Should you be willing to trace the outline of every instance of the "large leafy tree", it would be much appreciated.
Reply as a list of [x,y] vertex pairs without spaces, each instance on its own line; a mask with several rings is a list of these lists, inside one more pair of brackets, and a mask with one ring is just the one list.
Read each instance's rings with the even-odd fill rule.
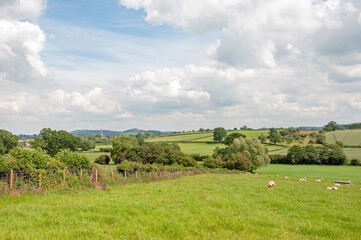
[[213,140],[217,142],[221,142],[223,138],[227,136],[227,131],[222,127],[217,127],[219,128],[215,128],[213,134]]
[[223,143],[229,146],[233,143],[234,139],[241,137],[245,138],[247,136],[238,132],[235,132],[230,134],[223,140]]
[[278,129],[272,128],[271,127],[269,134],[269,139],[271,143],[276,144],[277,142],[281,142],[282,141],[282,137],[280,133],[276,130]]
[[334,121],[330,121],[329,123],[328,121],[328,124],[324,126],[324,130],[327,131],[334,131],[338,129],[339,128],[338,124]]
[[78,138],[77,138],[70,133],[66,131],[62,130],[56,131],[57,130],[52,130],[49,128],[45,128],[40,131],[39,136],[39,137],[34,138],[34,140],[32,143],[32,147],[35,148],[41,148],[47,151],[51,156],[55,156],[56,154],[62,150],[68,149],[68,150],[72,151],[76,151],[78,146]]
[[117,137],[112,139],[112,145],[111,156],[112,160],[116,163],[120,163],[126,160],[126,156],[128,152],[129,152],[133,149],[138,149],[139,145],[137,139],[133,137],[125,136],[119,136]]
[[0,129],[0,154],[5,154],[9,153],[9,151],[18,145],[18,140],[19,140],[18,136],[15,135],[8,131]]

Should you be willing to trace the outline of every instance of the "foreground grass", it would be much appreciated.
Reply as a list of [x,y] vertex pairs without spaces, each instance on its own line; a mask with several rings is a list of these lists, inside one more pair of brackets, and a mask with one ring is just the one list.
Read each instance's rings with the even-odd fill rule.
[[276,164],[272,164],[264,168],[257,170],[257,172],[269,174],[274,174],[285,175],[289,176],[300,177],[323,178],[331,180],[345,180],[361,181],[361,167],[355,166],[336,166],[314,165],[290,165]]
[[[317,183],[312,181],[300,182],[296,179],[277,179],[273,176],[262,174],[257,177],[253,175],[215,175],[208,174],[146,184],[136,184],[119,187],[112,187],[110,191],[98,190],[83,190],[77,193],[67,194],[60,192],[41,195],[28,195],[13,197],[4,197],[0,199],[0,229],[2,238],[13,239],[206,239],[359,239],[361,232],[361,212],[360,183],[350,186],[343,186],[337,191],[325,190],[332,182]],[[267,189],[266,185],[269,180],[276,180],[276,189]]]

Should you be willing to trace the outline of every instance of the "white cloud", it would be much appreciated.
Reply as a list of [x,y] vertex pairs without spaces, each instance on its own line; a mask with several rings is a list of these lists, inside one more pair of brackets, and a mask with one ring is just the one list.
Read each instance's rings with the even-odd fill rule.
[[358,17],[358,21],[361,26],[361,11]]
[[25,22],[19,20],[26,19],[36,19],[44,8],[45,6],[45,1],[39,0],[26,1],[24,0],[19,0],[15,1],[2,1],[0,4],[0,72],[3,77],[2,78],[13,81],[27,81],[33,78],[43,77],[47,74],[47,70],[42,61],[40,55],[45,43],[45,35],[38,25],[27,21]]

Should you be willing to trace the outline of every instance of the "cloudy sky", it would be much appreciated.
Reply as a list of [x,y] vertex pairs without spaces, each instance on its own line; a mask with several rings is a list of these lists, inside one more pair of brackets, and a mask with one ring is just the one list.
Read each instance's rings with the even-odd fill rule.
[[255,128],[266,127],[322,125],[332,120],[342,123],[361,122],[361,1],[355,0],[141,0],[0,0],[0,128],[17,133],[37,133],[44,127],[67,130],[84,129],[99,129],[124,130],[135,127],[145,129],[168,130],[187,130],[222,126],[232,128],[247,125]]

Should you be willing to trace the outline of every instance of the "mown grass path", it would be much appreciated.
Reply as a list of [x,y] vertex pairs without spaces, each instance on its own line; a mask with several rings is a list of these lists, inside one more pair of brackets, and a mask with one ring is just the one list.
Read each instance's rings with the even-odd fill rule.
[[[8,239],[358,239],[361,235],[361,183],[350,186],[343,186],[337,191],[326,190],[326,187],[331,185],[331,181],[317,183],[313,181],[299,182],[297,178],[284,179],[264,174],[257,177],[251,174],[235,175],[206,174],[166,181],[130,185],[118,187],[111,187],[111,190],[82,190],[76,193],[68,194],[61,192],[38,195],[29,195],[0,198],[0,224],[1,238]],[[271,189],[266,188],[268,180],[275,180],[277,188]]]

